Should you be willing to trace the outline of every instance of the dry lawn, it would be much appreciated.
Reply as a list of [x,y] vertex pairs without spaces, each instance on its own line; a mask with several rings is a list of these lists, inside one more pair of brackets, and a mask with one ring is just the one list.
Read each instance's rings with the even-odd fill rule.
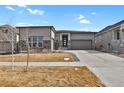
[[[65,61],[64,58],[69,58],[68,62],[73,62],[74,61],[73,54],[69,53],[46,53],[42,54],[30,54],[29,57],[29,61],[32,62],[64,62]],[[27,60],[27,54],[14,54],[14,61],[17,62],[26,62]],[[0,55],[0,62],[11,62],[12,60],[12,56],[10,55]]]
[[98,78],[86,67],[29,67],[27,72],[24,72],[24,67],[16,67],[14,71],[12,73],[11,67],[0,67],[0,86],[3,87],[3,86],[10,87],[102,87],[104,86]]

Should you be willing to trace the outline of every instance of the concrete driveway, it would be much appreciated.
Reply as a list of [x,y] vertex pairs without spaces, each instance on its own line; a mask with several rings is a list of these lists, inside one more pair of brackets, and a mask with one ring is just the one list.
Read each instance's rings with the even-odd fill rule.
[[124,87],[124,58],[122,58],[106,53],[96,51],[92,50],[87,51],[83,50],[75,50],[77,51],[73,50],[75,51],[69,51],[72,52],[77,55],[77,56],[80,60],[80,63],[82,63],[82,65],[86,65],[89,69],[97,75],[106,86],[119,87]]

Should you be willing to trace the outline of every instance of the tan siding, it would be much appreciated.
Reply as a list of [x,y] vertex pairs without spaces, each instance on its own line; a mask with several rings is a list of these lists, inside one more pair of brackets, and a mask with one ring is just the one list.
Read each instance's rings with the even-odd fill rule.
[[22,40],[26,40],[27,31],[26,33],[27,30],[29,32],[29,36],[44,36],[44,38],[42,39],[46,40],[50,40],[50,28],[20,28],[20,39]]
[[80,34],[82,33],[78,34],[74,33],[76,34],[71,34],[71,39],[93,39],[94,38],[94,34],[84,34],[86,33]]

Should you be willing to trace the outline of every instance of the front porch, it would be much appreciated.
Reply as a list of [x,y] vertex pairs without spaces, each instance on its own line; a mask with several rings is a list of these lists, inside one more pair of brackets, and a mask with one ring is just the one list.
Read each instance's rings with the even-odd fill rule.
[[59,48],[57,49],[63,50],[67,50],[71,48],[71,42],[70,37],[70,33],[61,33],[60,35]]
[[122,26],[118,27],[113,30],[112,31],[112,41],[111,39],[112,50],[116,51],[120,51],[124,52],[124,25],[120,25]]

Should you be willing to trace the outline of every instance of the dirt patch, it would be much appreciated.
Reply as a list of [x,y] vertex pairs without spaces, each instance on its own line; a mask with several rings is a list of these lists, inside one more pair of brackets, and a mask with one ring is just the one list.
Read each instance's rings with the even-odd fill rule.
[[[76,60],[75,56],[73,55],[75,54],[69,53],[44,53],[42,54],[30,54],[29,57],[29,61],[32,62],[72,62]],[[17,62],[26,62],[27,60],[27,54],[14,54],[14,61]],[[0,55],[0,62],[11,62],[12,60],[12,56],[10,55]],[[68,60],[64,60],[64,58],[68,58]]]
[[3,86],[10,87],[42,87],[102,87],[104,86],[98,78],[86,67],[29,67],[27,72],[24,72],[24,67],[15,67],[15,69],[12,73],[11,67],[0,67],[0,86],[3,87]]

